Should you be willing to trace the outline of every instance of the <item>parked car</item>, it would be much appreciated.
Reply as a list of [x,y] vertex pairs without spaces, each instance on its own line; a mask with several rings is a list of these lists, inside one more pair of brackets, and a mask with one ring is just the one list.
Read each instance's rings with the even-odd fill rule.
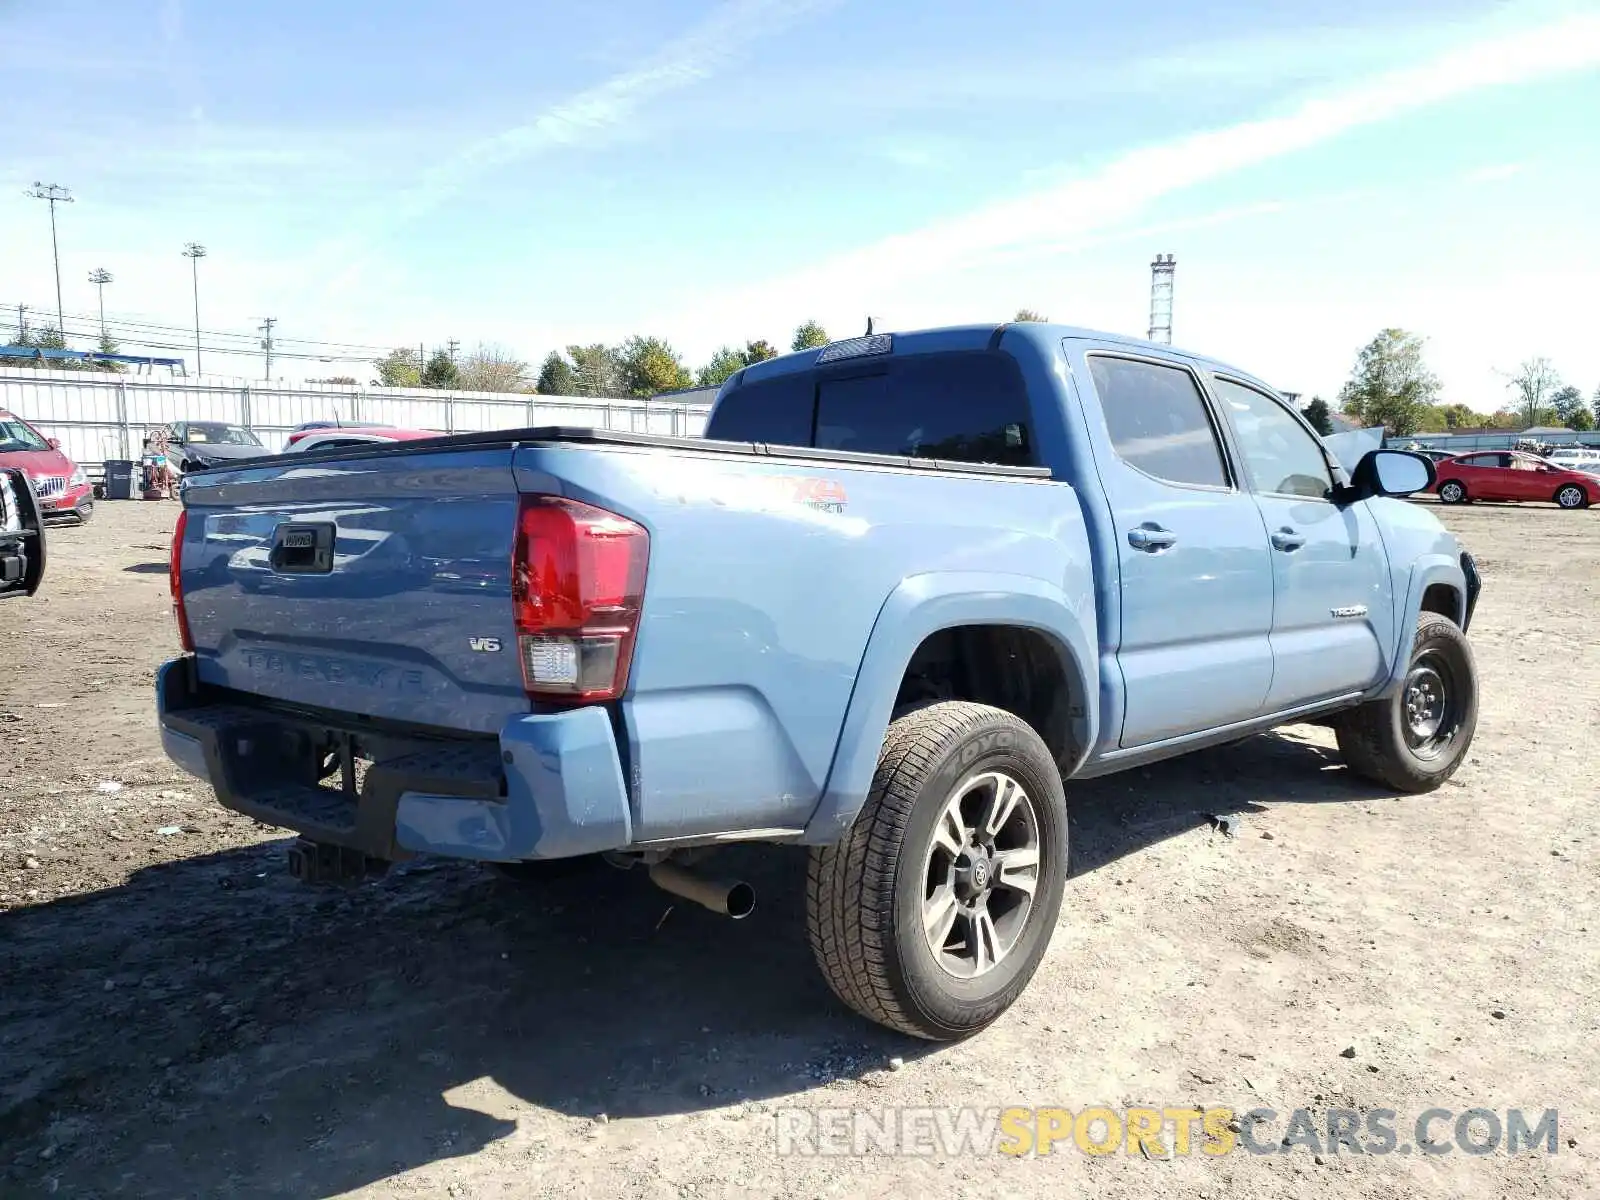
[[362,429],[385,428],[382,423],[374,422],[352,421],[337,419],[327,419],[305,422],[295,427],[285,438],[285,449],[290,448],[307,434],[338,429]]
[[57,439],[47,438],[22,418],[0,409],[0,468],[15,467],[23,471],[38,498],[40,510],[46,519],[71,518],[83,524],[91,519],[95,502],[92,484],[83,469],[66,456]]
[[1563,448],[1552,451],[1544,460],[1551,465],[1564,470],[1575,470],[1591,475],[1600,475],[1600,450],[1577,448]]
[[1434,790],[1458,768],[1474,736],[1479,694],[1467,632],[1480,586],[1473,560],[1428,508],[1393,501],[1433,483],[1427,460],[1391,449],[1368,452],[1348,476],[1296,409],[1247,373],[1158,345],[1037,322],[861,337],[742,368],[722,387],[703,440],[545,427],[322,455],[313,472],[296,453],[191,478],[174,538],[171,579],[182,654],[158,672],[158,711],[166,752],[232,809],[302,834],[289,863],[300,878],[346,879],[420,853],[491,862],[526,874],[578,856],[643,867],[666,890],[736,918],[751,911],[752,889],[693,870],[707,850],[728,842],[809,844],[809,937],[822,973],[843,1002],[887,1026],[928,1039],[958,1039],[989,1024],[1015,1000],[1041,960],[1069,883],[1064,780],[1108,774],[1311,718],[1333,724],[1350,771],[1397,793]]
[[0,599],[34,595],[42,582],[46,558],[45,530],[42,512],[25,471],[19,467],[0,466]]
[[269,455],[270,451],[252,431],[231,423],[179,421],[159,430],[155,440],[165,442],[168,465],[175,473],[187,473],[241,460]]
[[377,426],[361,426],[302,430],[290,435],[284,451],[300,453],[318,450],[347,449],[366,445],[385,444],[442,437],[447,435],[434,431],[402,429]]
[[1475,500],[1553,502],[1565,509],[1585,508],[1600,495],[1600,480],[1584,472],[1564,469],[1534,455],[1515,451],[1492,451],[1456,456],[1437,464],[1435,490],[1443,503],[1466,503]]

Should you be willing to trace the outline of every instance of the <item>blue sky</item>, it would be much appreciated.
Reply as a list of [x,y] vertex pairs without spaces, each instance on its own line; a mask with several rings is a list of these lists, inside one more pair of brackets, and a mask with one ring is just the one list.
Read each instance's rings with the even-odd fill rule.
[[[46,211],[21,192],[36,179],[71,186],[78,201],[59,212],[66,311],[93,311],[89,269],[110,268],[109,312],[185,326],[193,320],[184,241],[202,240],[202,325],[244,333],[272,314],[282,336],[386,345],[494,341],[531,360],[564,343],[658,333],[698,363],[721,342],[786,341],[795,323],[816,316],[836,335],[858,332],[869,312],[889,329],[1004,318],[1023,305],[1068,322],[1142,335],[1148,320],[1148,261],[1157,250],[1178,254],[1174,340],[1243,365],[1289,391],[1334,393],[1361,343],[1389,324],[1423,333],[1448,397],[1489,411],[1509,397],[1500,372],[1541,354],[1588,394],[1600,386],[1594,293],[1600,278],[1600,7],[1557,0],[1528,3],[1228,0],[1203,6],[1160,0],[1133,8],[1028,0],[985,7],[934,0],[618,0],[612,3],[229,3],[0,0],[0,74],[8,82],[6,152],[0,156],[0,301],[54,308]],[[208,368],[258,374],[257,363],[210,357]],[[287,376],[352,368],[290,362]]]

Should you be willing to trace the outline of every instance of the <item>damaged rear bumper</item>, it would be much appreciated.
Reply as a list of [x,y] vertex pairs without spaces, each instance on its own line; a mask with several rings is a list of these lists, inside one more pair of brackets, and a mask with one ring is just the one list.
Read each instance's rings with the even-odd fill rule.
[[632,837],[626,788],[609,713],[598,705],[511,718],[496,737],[459,737],[437,732],[372,727],[341,715],[278,709],[249,696],[207,688],[195,680],[190,658],[165,663],[157,675],[158,712],[164,750],[176,764],[212,786],[223,806],[258,820],[298,832],[304,837],[392,861],[425,852],[488,862],[570,857],[626,847]]

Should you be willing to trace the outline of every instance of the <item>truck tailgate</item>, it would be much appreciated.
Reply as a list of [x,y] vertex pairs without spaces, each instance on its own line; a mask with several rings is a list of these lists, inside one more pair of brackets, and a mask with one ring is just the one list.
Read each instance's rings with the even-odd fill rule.
[[448,452],[358,457],[196,474],[185,481],[186,523],[181,556],[183,599],[200,681],[299,705],[464,731],[497,733],[508,717],[529,711],[517,657],[511,593],[511,561],[518,502],[510,445]]

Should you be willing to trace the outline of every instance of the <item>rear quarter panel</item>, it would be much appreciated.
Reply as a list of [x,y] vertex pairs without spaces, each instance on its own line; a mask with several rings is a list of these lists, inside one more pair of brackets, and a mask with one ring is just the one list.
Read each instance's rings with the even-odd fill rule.
[[[887,600],[909,579],[927,577],[930,604],[951,590],[938,579],[959,576],[993,601],[949,607],[951,624],[985,612],[999,618],[1018,589],[1047,595],[1047,620],[1093,632],[1092,575],[1076,496],[1068,486],[1047,480],[935,474],[814,462],[554,446],[524,448],[515,462],[519,490],[564,494],[604,506],[644,525],[652,541],[640,632],[622,716],[636,842],[755,829],[799,830],[815,812],[837,755],[849,756],[839,737],[858,682],[880,706],[890,704],[912,647],[897,644],[868,679],[861,676],[862,661]],[[883,732],[868,718],[863,735],[874,757]],[[920,607],[910,603],[901,625]]]

